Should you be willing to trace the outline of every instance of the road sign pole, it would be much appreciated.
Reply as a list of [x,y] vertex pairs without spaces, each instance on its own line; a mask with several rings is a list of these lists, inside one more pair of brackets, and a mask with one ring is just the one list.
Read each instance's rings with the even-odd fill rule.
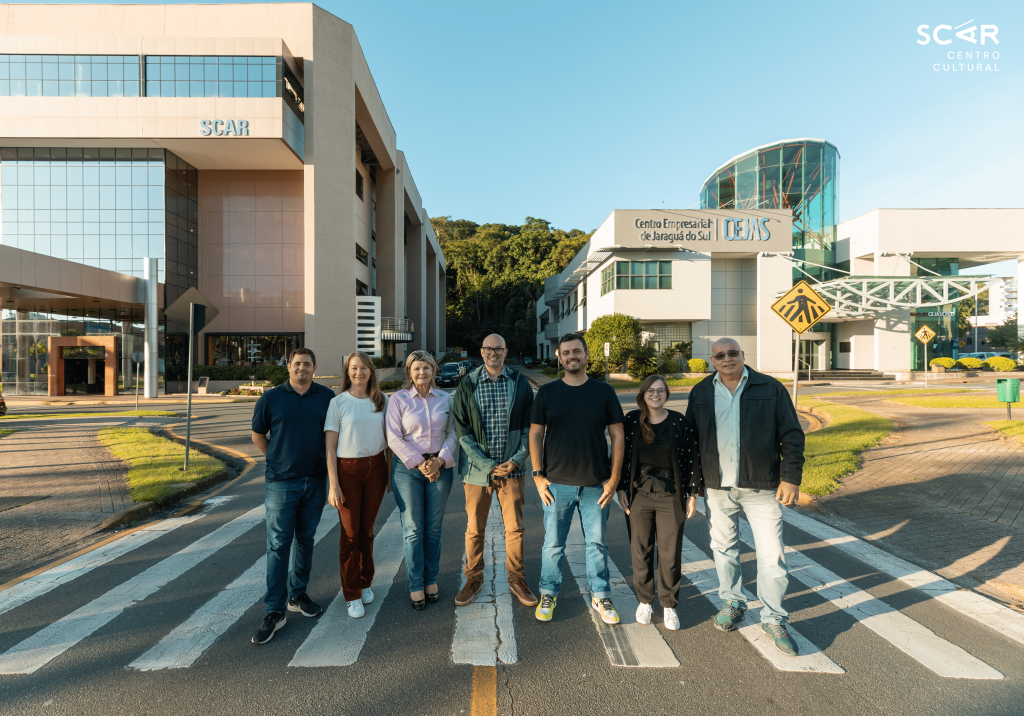
[[135,389],[136,404],[135,408],[137,412],[139,410],[138,393],[139,369],[139,365],[140,364],[136,363]]
[[929,371],[928,358],[928,344],[926,343],[924,345],[925,379],[925,383],[926,391],[928,388],[928,375]]
[[798,391],[799,367],[799,335],[801,335],[794,330],[794,378],[793,399],[794,407],[797,407]]
[[193,302],[190,306],[189,337],[187,381],[187,404],[186,427],[185,457],[183,470],[187,472],[189,464],[190,434],[191,418],[191,409],[192,395],[191,391],[193,368],[193,351],[195,315],[195,305]]

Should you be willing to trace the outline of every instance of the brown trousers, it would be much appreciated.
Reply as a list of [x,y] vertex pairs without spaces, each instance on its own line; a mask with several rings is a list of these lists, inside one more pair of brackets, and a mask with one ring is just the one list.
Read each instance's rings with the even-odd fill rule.
[[523,541],[523,508],[525,497],[523,479],[505,479],[495,478],[489,487],[464,484],[468,517],[467,529],[465,538],[467,559],[464,573],[469,581],[482,579],[484,562],[483,555],[486,526],[493,495],[497,494],[505,530],[507,580],[511,583],[525,580],[525,563]]
[[388,484],[388,474],[385,455],[384,451],[370,458],[338,458],[338,469],[339,481],[344,503],[338,511],[341,525],[339,544],[340,575],[343,594],[346,601],[353,601],[361,597],[362,589],[370,587],[375,573],[373,560],[374,524]]

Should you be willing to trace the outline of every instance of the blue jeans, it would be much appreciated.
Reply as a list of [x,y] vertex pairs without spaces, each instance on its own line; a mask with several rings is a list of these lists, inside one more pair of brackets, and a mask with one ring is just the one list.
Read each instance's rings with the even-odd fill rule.
[[586,563],[588,580],[592,596],[600,599],[611,596],[609,577],[606,529],[609,507],[601,508],[597,503],[604,490],[601,486],[579,487],[552,483],[548,488],[554,499],[551,505],[543,505],[545,533],[539,589],[541,594],[558,595],[562,579],[562,565],[566,540],[574,514],[578,509],[586,546]]
[[759,490],[740,488],[732,488],[726,490],[710,489],[705,492],[710,524],[710,541],[720,585],[719,595],[722,600],[735,601],[745,605],[746,601],[742,591],[742,570],[739,558],[738,533],[739,512],[743,511],[754,538],[757,562],[757,597],[764,605],[760,613],[761,623],[785,624],[790,614],[782,607],[788,586],[788,574],[782,539],[782,506],[775,500],[776,490],[766,489]]
[[[311,570],[315,534],[326,502],[328,490],[326,477],[318,477],[266,482],[267,560],[267,592],[264,600],[268,612],[285,612],[286,599],[299,597],[305,593]],[[291,571],[289,575],[289,557],[291,561]]]
[[418,468],[408,469],[396,456],[392,477],[392,487],[403,527],[405,560],[410,592],[422,591],[427,586],[436,584],[439,568],[442,524],[446,505],[453,481],[453,468],[442,468],[438,479],[432,484]]

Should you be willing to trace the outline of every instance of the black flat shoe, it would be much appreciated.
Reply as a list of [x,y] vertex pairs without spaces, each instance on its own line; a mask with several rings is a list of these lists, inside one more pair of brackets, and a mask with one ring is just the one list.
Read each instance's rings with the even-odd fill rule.
[[438,602],[440,597],[439,591],[432,594],[428,593],[427,592],[425,598],[426,602],[432,604]]
[[412,600],[411,605],[412,609],[416,611],[423,611],[426,607],[426,600]]

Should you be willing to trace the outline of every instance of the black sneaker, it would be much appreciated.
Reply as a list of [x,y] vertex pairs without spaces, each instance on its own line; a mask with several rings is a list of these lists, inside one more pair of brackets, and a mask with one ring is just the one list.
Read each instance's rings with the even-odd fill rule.
[[321,607],[310,599],[306,593],[297,597],[288,600],[287,605],[288,611],[301,613],[304,617],[318,617],[323,611]]
[[271,612],[266,615],[261,626],[252,639],[252,643],[257,646],[265,644],[271,640],[276,631],[283,627],[287,622],[287,617],[285,613],[279,612]]

